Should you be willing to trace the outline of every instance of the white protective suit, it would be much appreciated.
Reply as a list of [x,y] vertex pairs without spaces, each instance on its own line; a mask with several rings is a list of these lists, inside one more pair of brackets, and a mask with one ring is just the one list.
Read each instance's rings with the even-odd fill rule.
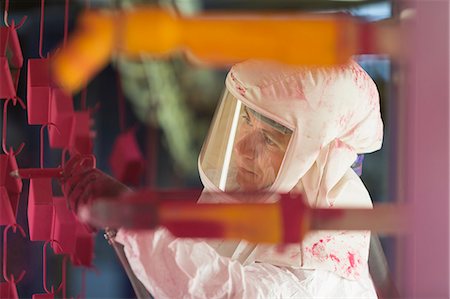
[[[381,148],[382,130],[378,93],[375,84],[363,69],[353,61],[345,66],[329,68],[311,68],[287,66],[276,63],[257,61],[247,61],[233,67],[227,76],[226,83],[227,90],[237,99],[258,113],[281,123],[293,131],[281,165],[270,190],[279,192],[302,191],[306,195],[309,205],[315,207],[372,207],[368,192],[360,179],[350,167],[358,154],[371,152]],[[372,298],[377,297],[367,267],[370,232],[320,231],[309,233],[301,244],[290,245],[281,253],[276,246],[250,244],[244,241],[228,242],[215,242],[175,238],[166,230],[161,228],[154,231],[138,232],[120,230],[115,240],[125,245],[125,253],[134,272],[149,291],[157,298]],[[199,165],[201,178],[206,190],[216,191],[221,190],[202,166],[200,156]]]

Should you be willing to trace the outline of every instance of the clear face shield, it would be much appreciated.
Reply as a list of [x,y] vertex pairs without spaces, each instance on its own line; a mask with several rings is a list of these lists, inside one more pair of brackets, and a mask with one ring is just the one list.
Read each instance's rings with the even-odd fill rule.
[[263,191],[271,187],[277,177],[289,143],[292,135],[292,130],[248,107],[226,90],[220,102],[204,145],[200,154],[199,164],[201,175],[207,178],[208,184],[212,184],[220,190],[229,192],[238,191]]

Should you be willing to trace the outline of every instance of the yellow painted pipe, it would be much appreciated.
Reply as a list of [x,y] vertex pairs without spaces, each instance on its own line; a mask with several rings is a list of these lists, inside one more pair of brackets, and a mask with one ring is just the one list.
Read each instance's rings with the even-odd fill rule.
[[[367,26],[360,26],[359,21],[351,17],[340,15],[274,14],[262,13],[256,14],[208,14],[189,17],[182,17],[164,9],[149,7],[143,7],[125,11],[87,11],[81,15],[76,31],[72,34],[65,48],[59,50],[53,57],[53,74],[57,83],[70,92],[74,92],[78,90],[108,63],[112,55],[117,53],[133,58],[145,53],[157,57],[166,57],[175,52],[182,51],[195,60],[215,66],[227,65],[251,58],[276,60],[284,63],[321,66],[345,63],[352,55],[357,53],[360,47],[362,34],[370,33]],[[366,36],[363,40],[371,39]]]

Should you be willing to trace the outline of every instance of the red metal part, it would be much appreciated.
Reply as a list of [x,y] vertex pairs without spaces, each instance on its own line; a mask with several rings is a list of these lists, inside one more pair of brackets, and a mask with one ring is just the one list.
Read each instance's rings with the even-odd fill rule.
[[6,99],[15,98],[16,96],[16,92],[14,84],[13,78],[8,62],[7,57],[4,57],[0,56],[0,72],[2,79],[1,81],[0,79],[0,99]]
[[47,283],[47,249],[46,251],[47,244],[51,243],[52,248],[55,250],[55,248],[60,248],[60,244],[59,242],[55,240],[50,240],[52,241],[46,241],[43,246],[42,253],[42,257],[43,265],[42,269],[43,273],[42,277],[43,281],[43,287],[47,294],[53,294],[56,292],[58,292],[65,287],[65,259],[63,262],[62,273],[62,277],[61,282],[55,292],[55,290],[54,286],[51,286],[51,288],[48,288]]
[[69,147],[71,138],[72,131],[74,110],[73,105],[72,96],[68,95],[61,90],[56,88],[51,91],[50,117],[50,122],[54,124],[58,130],[53,127],[48,127],[50,147],[54,148],[62,148]]
[[20,194],[22,190],[22,182],[20,179],[7,175],[12,171],[17,170],[17,164],[14,154],[6,155],[0,154],[0,175],[1,173],[0,182],[0,225],[14,225],[16,222],[16,216],[19,202]]
[[9,58],[9,63],[12,68],[21,68],[23,64],[23,57],[21,48],[19,40],[17,33],[17,27],[13,25],[6,27],[0,27],[0,56]]
[[89,231],[84,224],[77,221],[76,228],[76,241],[75,252],[71,256],[71,261],[73,265],[77,266],[92,267],[92,263],[94,256],[94,234]]
[[137,143],[134,128],[124,133],[121,133],[116,139],[109,159],[109,163],[113,174],[117,179],[127,184],[133,185],[137,185],[141,182],[144,169],[144,159]]
[[5,187],[4,186],[0,186],[0,225],[10,225],[15,224],[16,220],[12,205],[7,191]]
[[17,97],[16,91],[21,68],[23,64],[23,57],[16,28],[13,23],[12,26],[6,27],[0,27],[0,72],[2,79],[0,83],[0,98],[7,99],[12,99]]
[[52,228],[52,239],[58,242],[59,246],[55,246],[52,243],[52,248],[56,254],[72,254],[75,252],[76,240],[76,219],[72,211],[69,210],[67,206],[66,199],[63,197],[53,197],[54,210],[54,214]]
[[71,137],[69,146],[72,150],[77,152],[83,155],[87,155],[92,154],[93,150],[93,133],[91,130],[91,125],[93,121],[90,116],[90,112],[86,111],[82,111],[80,112],[74,112],[73,119],[73,123]]
[[3,282],[0,282],[0,298],[17,299],[19,298],[16,285],[14,281],[10,282],[5,282],[7,281]]
[[52,222],[54,210],[53,204],[51,178],[37,178],[35,179],[30,179],[29,188],[28,213],[29,232],[31,241],[46,241],[52,239]]
[[3,254],[2,261],[3,267],[2,269],[3,279],[8,282],[19,283],[23,278],[26,273],[27,272],[23,270],[17,279],[16,279],[12,273],[8,275],[7,271],[8,265],[7,267],[8,261],[8,254],[7,256],[8,248],[7,242],[8,240],[8,231],[12,228],[13,228],[13,232],[16,232],[19,227],[19,231],[24,238],[26,238],[26,235],[23,229],[20,225],[16,224],[12,225],[8,225],[4,230],[3,235]]
[[41,124],[41,125],[49,123],[49,107],[51,91],[49,59],[45,58],[43,59],[28,59],[27,89],[28,123],[34,125]]

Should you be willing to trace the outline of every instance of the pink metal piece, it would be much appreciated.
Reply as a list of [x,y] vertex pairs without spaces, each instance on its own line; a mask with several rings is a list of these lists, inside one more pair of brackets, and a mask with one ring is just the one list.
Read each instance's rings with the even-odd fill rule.
[[16,224],[12,225],[8,225],[5,229],[3,233],[3,260],[2,258],[3,267],[2,272],[4,280],[8,282],[12,282],[19,283],[23,278],[26,273],[27,272],[23,270],[17,279],[13,276],[13,274],[8,275],[7,272],[7,260],[8,262],[7,253],[8,249],[7,244],[8,236],[8,232],[10,228],[13,228],[13,232],[17,232],[16,231],[18,227],[20,232],[25,239],[26,235],[23,229],[20,225]]
[[52,248],[56,254],[73,254],[75,250],[76,242],[76,219],[72,211],[69,210],[67,206],[66,199],[63,197],[53,197],[54,212],[52,234],[52,239],[57,241],[60,246],[55,247],[52,243]]
[[21,168],[23,169],[19,169],[15,172],[10,173],[10,175],[16,176],[16,177],[24,179],[41,178],[59,178],[61,177],[63,172],[63,168],[46,168],[42,169],[38,168]]
[[15,27],[13,22],[11,27],[0,27],[0,73],[3,79],[0,85],[0,98],[7,99],[16,98],[17,94],[16,93],[18,81],[20,74],[20,69],[23,64],[23,57],[18,37],[16,29],[20,26]]
[[50,73],[50,60],[47,58],[39,58],[37,59],[28,59],[28,76],[27,80],[28,86],[51,86]]
[[7,110],[9,102],[12,100],[14,107],[19,101],[19,103],[24,110],[26,110],[26,107],[24,103],[18,98],[15,99],[7,99],[4,104],[3,111],[3,117],[2,138],[2,148],[4,152],[5,153],[9,155],[18,155],[24,147],[24,143],[21,144],[18,149],[14,152],[10,149],[9,152],[6,145],[7,129]]
[[[23,63],[23,57],[17,33],[17,27],[13,24],[9,27],[0,27],[0,56],[4,57],[8,57],[9,64],[11,68],[18,69],[22,67]],[[8,55],[5,54],[8,52]]]
[[15,224],[16,220],[12,205],[7,191],[5,187],[4,186],[0,186],[0,225],[10,225]]
[[20,195],[22,188],[22,182],[20,179],[12,177],[8,174],[12,171],[17,170],[17,165],[15,157],[13,154],[7,155],[0,154],[0,174],[2,174],[0,181],[0,225],[12,225],[16,224],[16,217]]
[[42,53],[43,43],[44,22],[44,16],[45,8],[44,10],[45,5],[45,1],[43,0],[41,0],[40,20],[39,41],[39,55],[41,58],[45,58],[44,57]]
[[43,86],[29,86],[27,90],[28,96],[28,124],[33,125],[45,124],[45,123],[49,122],[49,117],[48,115],[50,98],[51,88]]
[[58,128],[59,132],[53,127],[48,127],[50,146],[53,148],[64,148],[69,147],[72,131],[74,110],[73,105],[72,97],[68,95],[61,90],[56,88],[51,90],[50,113],[50,122],[54,124]]
[[10,57],[10,64],[11,68],[20,69],[23,65],[23,57],[21,48],[19,40],[16,29],[19,27],[15,27],[13,22],[11,27],[6,27],[8,31],[8,35],[7,39],[6,50],[11,54],[7,55]]
[[92,262],[94,255],[94,237],[93,233],[89,232],[85,226],[85,225],[77,221],[76,228],[76,243],[75,252],[71,256],[71,261],[73,265],[77,266],[92,267]]
[[32,295],[32,299],[54,299],[54,296],[56,296],[52,293],[44,293],[40,294],[34,294]]
[[14,223],[10,223],[11,225],[16,224],[16,221],[18,209],[20,196],[20,193],[9,192],[8,195],[12,210],[14,217]]
[[[5,0],[4,18],[4,22],[7,27],[10,27],[8,20],[9,1],[10,0]],[[19,23],[19,25],[15,27],[18,28],[19,28],[23,25],[27,18],[27,16],[24,16]],[[14,26],[14,20],[11,25],[13,28]]]
[[35,179],[30,179],[29,188],[28,214],[29,232],[31,241],[44,241],[51,240],[52,236],[52,222],[54,210],[52,196],[51,178],[37,178]]
[[136,140],[135,133],[135,129],[131,129],[124,133],[121,133],[116,139],[109,159],[109,163],[113,174],[117,179],[127,184],[133,185],[137,185],[140,183],[144,169],[144,159]]
[[9,162],[11,156],[0,154],[0,225],[10,225],[15,224],[16,220],[15,217],[16,211],[13,207],[13,205],[10,199],[10,193],[13,193],[8,191],[7,183],[8,181],[8,185],[11,184],[6,174],[7,174],[10,167]]
[[[13,79],[12,77],[7,58],[5,57],[0,56],[0,72],[2,79],[1,81],[0,79],[0,99],[6,99],[15,98],[16,96],[16,92]],[[0,27],[0,36],[2,32]]]
[[49,107],[51,91],[50,73],[49,64],[49,59],[43,58],[45,59],[29,59],[28,62],[27,94],[28,116],[28,123],[33,125],[42,124],[47,124],[49,121]]
[[[21,180],[17,178],[13,177],[9,175],[6,175],[5,178],[4,185],[6,188],[9,194],[14,193],[21,193],[23,185]],[[17,162],[15,156],[12,154],[8,155],[6,155],[7,159],[6,170],[6,174],[8,174],[17,170],[18,168]],[[2,160],[6,160],[3,154],[2,156]]]
[[[47,252],[46,248],[48,243],[51,243],[52,248],[55,250],[55,248],[60,248],[60,245],[61,246],[59,242],[55,240],[50,240],[52,241],[46,241],[43,246],[42,258],[43,262],[43,276],[42,274],[43,280],[43,287],[47,294],[53,294],[60,291],[63,287],[65,283],[64,277],[56,290],[56,292],[53,285],[50,289],[49,289],[47,285]],[[64,276],[65,272],[65,268],[63,265],[62,271]]]
[[45,127],[50,127],[50,126],[54,127],[54,128],[59,135],[61,135],[60,131],[59,130],[54,123],[47,123],[40,128],[40,168],[43,169],[44,167],[44,131]]
[[70,145],[71,150],[83,155],[88,155],[92,154],[93,150],[93,134],[91,130],[91,125],[92,121],[89,111],[82,111],[80,112],[74,112],[73,119],[73,123],[71,137],[69,147]]
[[4,281],[6,282],[0,282],[0,298],[17,299],[19,298],[16,285],[14,281],[8,282]]

